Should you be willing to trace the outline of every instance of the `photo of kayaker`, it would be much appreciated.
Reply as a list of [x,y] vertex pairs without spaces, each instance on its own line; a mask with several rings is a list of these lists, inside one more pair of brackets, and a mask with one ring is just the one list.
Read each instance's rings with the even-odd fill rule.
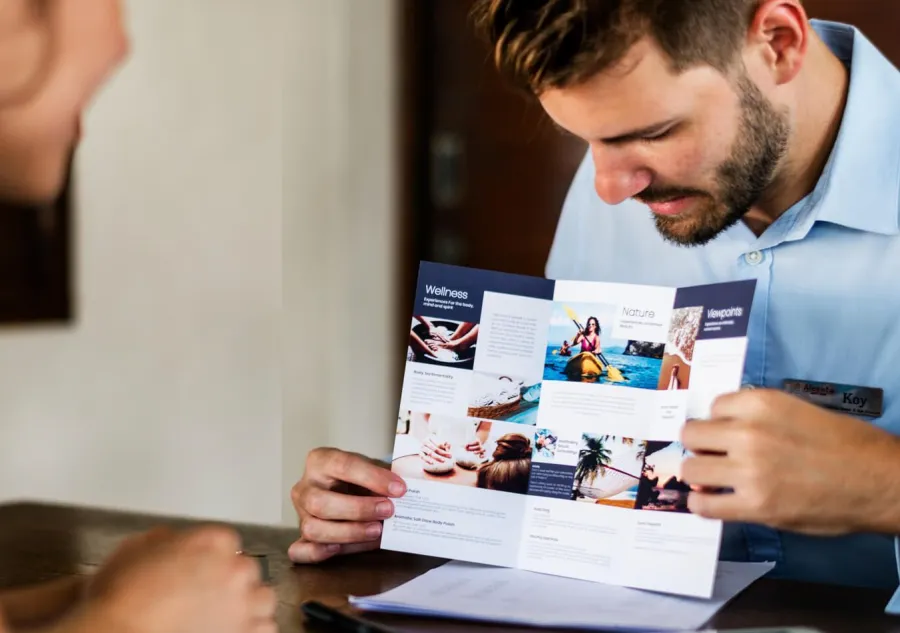
[[407,354],[408,361],[456,367],[462,369],[473,369],[479,329],[478,324],[451,320],[438,317],[430,317],[417,315],[412,318]]
[[687,502],[690,489],[689,485],[683,482],[680,477],[681,464],[687,453],[680,442],[648,442],[634,509],[685,513],[689,512]]
[[604,384],[656,390],[659,383],[664,343],[617,338],[613,336],[615,319],[620,307],[614,304],[570,302],[554,302],[548,334],[548,341],[543,380]]
[[662,366],[657,387],[660,390],[670,390],[687,389],[689,384],[694,347],[699,330],[704,308],[700,306],[678,308],[673,311],[662,362]]
[[572,346],[580,344],[580,351],[585,352],[593,352],[596,356],[602,353],[600,334],[601,334],[601,328],[599,322],[596,317],[590,316],[587,320],[585,329],[577,333],[573,340]]

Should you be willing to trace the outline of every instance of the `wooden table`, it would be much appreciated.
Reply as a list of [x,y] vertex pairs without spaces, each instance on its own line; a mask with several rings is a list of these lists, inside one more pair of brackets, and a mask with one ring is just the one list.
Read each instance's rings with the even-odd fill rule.
[[[123,538],[161,523],[176,527],[192,525],[188,520],[42,504],[22,503],[0,506],[0,587],[7,587],[93,571]],[[386,552],[377,552],[340,559],[315,567],[292,566],[285,553],[296,534],[296,530],[238,525],[247,552],[267,554],[271,579],[276,587],[280,602],[278,615],[279,629],[282,633],[295,633],[316,629],[304,627],[299,608],[301,601],[313,599],[345,608],[347,594],[369,595],[390,589],[442,563],[437,559]],[[716,617],[712,624],[721,628],[802,625],[818,627],[827,633],[900,633],[900,619],[883,615],[883,608],[890,597],[890,593],[762,579],[739,596]],[[530,629],[491,627],[484,625],[383,616],[370,617],[406,633],[502,630],[507,631],[526,631]]]

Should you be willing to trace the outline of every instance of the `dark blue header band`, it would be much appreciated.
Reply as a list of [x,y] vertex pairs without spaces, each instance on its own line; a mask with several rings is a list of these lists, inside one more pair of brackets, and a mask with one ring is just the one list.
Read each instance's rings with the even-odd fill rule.
[[511,295],[551,300],[554,292],[555,282],[544,278],[461,267],[430,262],[420,262],[414,311],[415,315],[442,317],[460,321],[476,323],[480,320],[484,292],[490,291]]
[[747,335],[750,312],[757,280],[738,281],[682,288],[677,290],[674,308],[703,307],[702,317],[697,339],[708,339],[742,337]]

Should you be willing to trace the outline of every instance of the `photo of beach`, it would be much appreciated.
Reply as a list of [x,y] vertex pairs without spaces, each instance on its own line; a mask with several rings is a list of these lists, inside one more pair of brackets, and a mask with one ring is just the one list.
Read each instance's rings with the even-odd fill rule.
[[618,306],[613,304],[566,302],[554,302],[548,333],[548,345],[545,360],[543,379],[547,380],[616,385],[647,389],[657,389],[665,344],[635,340],[612,338],[612,332]]
[[638,490],[635,508],[642,510],[677,512],[688,512],[687,504],[690,487],[680,479],[681,464],[686,456],[686,451],[680,442],[648,442]]
[[598,434],[583,434],[579,450],[572,491],[572,499],[576,501],[634,509],[646,450],[646,442],[629,438]]
[[680,308],[673,310],[672,316],[657,386],[659,390],[687,389],[689,385],[694,346],[697,338],[704,310],[702,306]]
[[399,415],[391,470],[406,479],[422,479],[458,485],[525,494],[528,489],[533,448],[533,430],[511,423],[408,411]]
[[408,344],[407,361],[454,367],[461,369],[473,369],[477,348],[479,324],[445,319],[441,317],[432,317],[417,315],[412,318]]

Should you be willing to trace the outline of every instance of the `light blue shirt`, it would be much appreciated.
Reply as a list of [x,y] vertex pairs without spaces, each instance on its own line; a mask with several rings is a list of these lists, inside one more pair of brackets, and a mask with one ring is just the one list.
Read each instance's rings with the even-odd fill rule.
[[[857,29],[843,24],[813,20],[813,27],[851,71],[849,96],[837,141],[821,178],[813,192],[782,215],[758,238],[741,222],[701,248],[673,247],[659,236],[648,208],[632,200],[611,207],[595,194],[593,167],[589,153],[578,169],[565,202],[546,270],[548,278],[681,286],[753,278],[758,281],[750,323],[744,382],[749,385],[780,388],[784,379],[823,381],[884,388],[883,416],[870,422],[900,435],[900,130],[900,73]],[[898,585],[898,555],[894,537],[886,535],[857,535],[834,538],[815,538],[753,525],[728,524],[722,542],[722,559],[777,562],[773,576],[823,582],[895,589]],[[857,467],[853,462],[834,463],[836,472]],[[784,485],[791,486],[790,473],[784,473]]]

